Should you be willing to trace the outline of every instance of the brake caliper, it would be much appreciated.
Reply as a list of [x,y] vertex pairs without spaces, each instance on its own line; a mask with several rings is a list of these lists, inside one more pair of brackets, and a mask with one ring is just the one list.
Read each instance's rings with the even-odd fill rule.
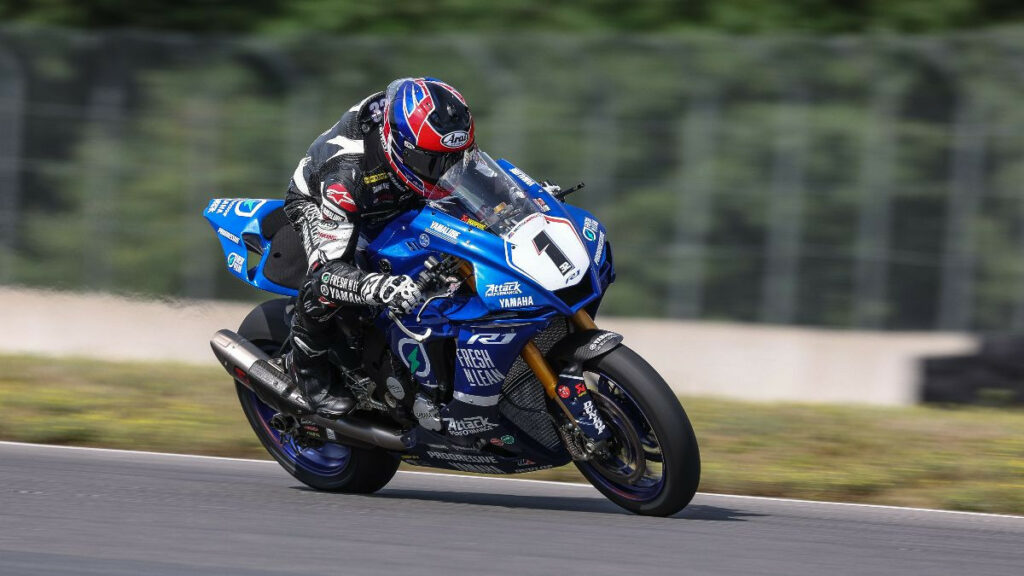
[[556,395],[556,401],[560,402],[571,416],[575,424],[586,443],[587,452],[592,452],[595,446],[601,445],[612,435],[608,425],[599,414],[596,403],[587,389],[586,383],[582,375],[582,366],[578,363],[574,363],[565,367],[558,376],[558,383],[555,389]]

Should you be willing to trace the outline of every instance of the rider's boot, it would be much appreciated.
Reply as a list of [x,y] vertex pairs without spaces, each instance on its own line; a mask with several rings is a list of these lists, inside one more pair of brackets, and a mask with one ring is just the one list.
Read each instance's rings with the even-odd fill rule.
[[328,348],[318,336],[325,336],[328,332],[315,330],[321,326],[313,326],[310,331],[297,313],[293,323],[291,338],[292,350],[287,363],[289,374],[310,406],[317,414],[326,418],[338,418],[348,413],[354,408],[355,402],[346,392],[336,377],[337,373],[329,358]]

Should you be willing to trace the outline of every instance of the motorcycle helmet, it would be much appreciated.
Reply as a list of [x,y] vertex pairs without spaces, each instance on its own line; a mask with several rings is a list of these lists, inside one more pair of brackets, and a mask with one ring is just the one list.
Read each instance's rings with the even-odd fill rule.
[[472,116],[463,96],[451,86],[435,78],[401,78],[391,83],[387,89],[383,123],[381,130],[383,147],[392,171],[405,185],[425,198],[433,200],[442,198],[448,194],[435,185],[447,170],[461,160],[465,151],[474,145],[474,125]]

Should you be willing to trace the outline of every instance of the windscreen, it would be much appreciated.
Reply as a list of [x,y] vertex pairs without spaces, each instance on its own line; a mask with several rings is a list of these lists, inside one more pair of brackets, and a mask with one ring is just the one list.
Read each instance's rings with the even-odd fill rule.
[[465,152],[462,161],[451,167],[438,181],[437,186],[449,194],[445,199],[436,202],[432,205],[458,218],[465,214],[499,235],[503,236],[519,222],[540,210],[514,180],[504,172],[490,156],[477,148]]

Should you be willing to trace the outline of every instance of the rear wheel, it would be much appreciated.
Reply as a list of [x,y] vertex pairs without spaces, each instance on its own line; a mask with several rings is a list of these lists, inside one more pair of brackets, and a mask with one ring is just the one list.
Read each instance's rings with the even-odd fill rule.
[[700,457],[696,438],[687,416],[675,395],[657,372],[637,354],[625,346],[620,346],[607,354],[584,364],[584,376],[596,406],[612,433],[607,456],[575,462],[581,472],[596,488],[617,505],[638,514],[658,516],[668,516],[681,510],[691,501],[698,487],[700,475]]
[[[263,446],[274,459],[295,478],[309,486],[318,490],[353,493],[372,493],[386,485],[397,471],[400,459],[384,450],[352,447],[329,442],[317,447],[301,447],[290,435],[282,433],[269,424],[276,411],[261,401],[255,393],[236,380],[236,389],[244,414]],[[284,309],[287,299],[265,302],[252,311],[237,333],[270,354],[278,353],[285,345],[281,334],[288,334]]]

